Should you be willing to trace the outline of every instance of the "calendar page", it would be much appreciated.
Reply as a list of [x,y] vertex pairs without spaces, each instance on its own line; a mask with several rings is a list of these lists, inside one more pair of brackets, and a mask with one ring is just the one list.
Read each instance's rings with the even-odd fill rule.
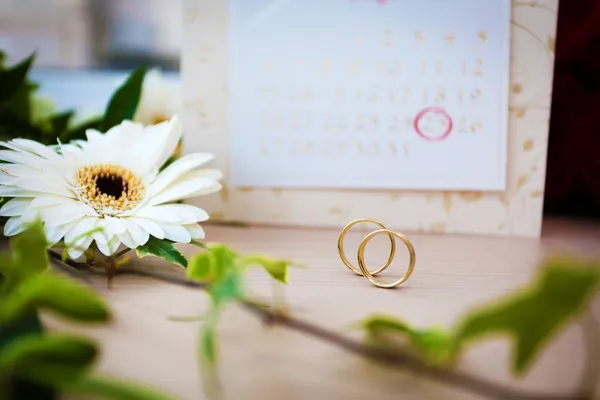
[[230,0],[229,41],[229,151],[231,184],[237,186],[299,188],[432,189],[437,190],[504,190],[506,180],[509,71],[510,67],[510,0]]

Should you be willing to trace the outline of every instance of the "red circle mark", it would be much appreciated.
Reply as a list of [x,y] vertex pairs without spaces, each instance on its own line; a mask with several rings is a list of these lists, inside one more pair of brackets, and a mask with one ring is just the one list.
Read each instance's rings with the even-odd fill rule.
[[[453,127],[453,123],[452,119],[445,109],[441,107],[436,106],[432,106],[424,109],[417,114],[414,120],[414,128],[418,135],[427,140],[432,141],[441,141],[448,137],[451,132]],[[420,129],[419,124],[422,118],[429,113],[442,114],[443,118],[447,121],[448,125],[446,129],[441,136],[437,137],[431,137],[424,134]]]

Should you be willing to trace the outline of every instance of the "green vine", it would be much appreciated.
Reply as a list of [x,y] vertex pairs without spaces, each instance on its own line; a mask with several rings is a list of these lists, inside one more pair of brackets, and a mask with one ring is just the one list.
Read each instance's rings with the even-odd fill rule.
[[[189,267],[179,273],[155,272],[141,266],[127,266],[119,269],[116,276],[130,274],[149,277],[181,286],[205,291],[211,300],[211,306],[204,316],[174,319],[181,321],[199,322],[202,326],[199,335],[199,362],[205,374],[207,389],[219,389],[217,369],[219,349],[216,333],[220,313],[226,305],[237,305],[260,318],[268,325],[278,325],[295,330],[390,367],[409,370],[419,375],[494,399],[594,399],[593,385],[588,382],[576,393],[551,396],[517,390],[458,371],[455,366],[465,349],[481,341],[499,336],[504,337],[512,343],[513,353],[512,372],[516,378],[522,377],[529,371],[543,350],[571,324],[576,323],[589,308],[591,301],[598,292],[600,283],[600,261],[577,260],[572,257],[552,257],[542,263],[537,277],[528,284],[508,295],[468,311],[456,323],[453,329],[448,330],[437,327],[421,328],[412,326],[395,316],[376,314],[357,322],[354,327],[364,332],[364,341],[355,341],[340,333],[297,318],[271,304],[264,304],[250,297],[245,288],[243,276],[248,267],[261,267],[279,284],[286,282],[290,267],[302,266],[288,260],[279,260],[264,256],[240,255],[225,244],[212,244],[190,258]],[[70,262],[68,266],[62,266],[70,273],[90,272],[86,265]],[[278,279],[272,275],[273,265],[277,265]],[[600,338],[596,335],[591,343],[599,342]],[[104,274],[97,269],[94,274]],[[590,362],[596,364],[592,355]],[[597,371],[591,371],[597,378]]]

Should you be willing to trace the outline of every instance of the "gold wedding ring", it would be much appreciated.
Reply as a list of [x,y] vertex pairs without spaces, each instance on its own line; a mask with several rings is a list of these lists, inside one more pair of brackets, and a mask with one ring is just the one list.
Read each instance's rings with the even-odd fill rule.
[[[386,229],[385,225],[379,221],[371,219],[358,219],[349,223],[342,231],[339,236],[338,243],[338,251],[343,263],[347,267],[357,275],[363,276],[362,272],[351,264],[348,259],[345,253],[343,246],[343,241],[348,231],[355,225],[362,222],[370,222],[377,225],[382,228]],[[376,275],[386,269],[391,263],[395,255],[396,247],[395,238],[391,235],[389,235],[391,247],[390,255],[386,263],[382,267],[369,274],[372,275]]]
[[[365,277],[376,286],[382,288],[393,288],[402,284],[412,275],[414,269],[416,257],[415,251],[413,246],[406,236],[400,233],[391,231],[385,228],[370,233],[365,237],[359,246],[358,253],[358,261],[359,267]],[[395,282],[389,283],[384,283],[376,280],[373,275],[368,270],[365,264],[364,258],[364,254],[367,243],[375,236],[378,234],[385,234],[392,237],[395,237],[403,241],[408,249],[410,258],[408,270],[407,271],[402,278]],[[391,255],[390,260],[394,258]]]
[[[416,259],[415,249],[409,239],[404,234],[389,230],[384,224],[379,221],[371,219],[357,219],[346,225],[340,234],[338,241],[338,251],[344,265],[356,274],[367,278],[374,285],[381,288],[393,288],[405,283],[412,274],[414,270]],[[372,238],[380,234],[386,234],[390,239],[391,247],[390,254],[386,263],[378,269],[372,272],[369,271],[364,260],[365,250],[368,243]],[[408,269],[402,278],[394,282],[386,283],[378,281],[374,276],[385,270],[392,262],[394,258],[396,250],[395,240],[400,239],[406,246],[409,252],[410,261]],[[359,246],[357,253],[357,257],[359,269],[357,269],[351,264],[346,256],[343,246],[343,241],[350,228],[361,222],[369,222],[377,225],[383,229],[375,230],[364,237]]]

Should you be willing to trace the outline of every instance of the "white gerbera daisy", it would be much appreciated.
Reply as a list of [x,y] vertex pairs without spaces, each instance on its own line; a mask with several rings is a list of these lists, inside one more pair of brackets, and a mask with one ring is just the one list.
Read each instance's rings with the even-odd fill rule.
[[[16,235],[24,230],[27,224],[39,218],[43,221],[49,243],[54,244],[63,239],[70,247],[69,256],[76,259],[95,241],[99,251],[108,256],[117,251],[121,243],[132,249],[145,244],[151,235],[157,238],[183,243],[204,237],[204,231],[197,223],[209,219],[206,212],[192,205],[172,203],[180,200],[220,190],[221,171],[198,168],[213,158],[210,154],[199,153],[186,155],[159,172],[160,168],[171,155],[181,136],[181,126],[177,115],[171,120],[151,126],[125,121],[104,133],[93,130],[87,130],[87,141],[78,141],[63,145],[48,147],[32,140],[18,139],[0,143],[6,150],[0,150],[0,160],[8,162],[0,165],[0,196],[11,198],[0,210],[0,215],[9,217],[4,229],[5,236]],[[92,235],[84,234],[96,229]]]
[[180,84],[164,77],[160,70],[155,68],[148,71],[145,75],[140,98],[133,120],[141,123],[145,125],[153,125],[168,120],[179,113],[182,107],[182,96]]

